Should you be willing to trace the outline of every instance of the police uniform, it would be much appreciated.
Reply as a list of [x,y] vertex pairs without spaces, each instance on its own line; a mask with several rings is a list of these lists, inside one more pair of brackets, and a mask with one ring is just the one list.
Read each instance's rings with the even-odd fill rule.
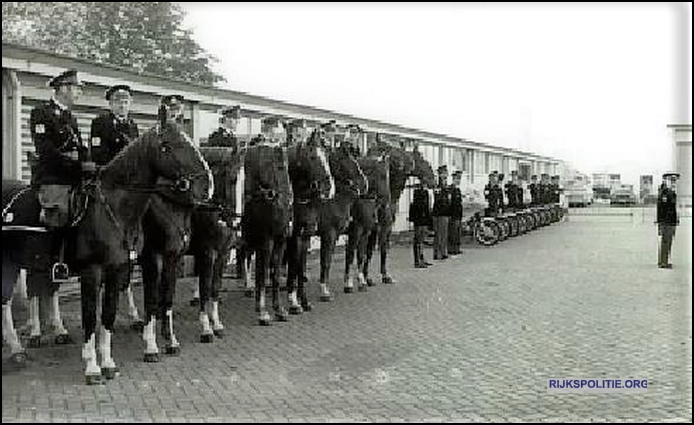
[[[211,147],[225,147],[238,148],[238,141],[236,136],[231,129],[221,126],[208,137],[207,145]],[[241,119],[240,106],[234,106],[234,107],[223,110],[222,115],[224,119]]]
[[430,205],[429,194],[427,190],[420,185],[413,191],[413,200],[410,205],[409,209],[408,220],[412,222],[414,227],[413,250],[415,268],[424,268],[431,263],[425,262],[423,251],[423,243],[426,236],[428,227],[431,223],[432,218]]
[[[679,223],[677,211],[677,196],[675,190],[667,187],[663,182],[659,190],[656,215],[656,221],[658,225],[658,232],[661,237],[661,242],[659,252],[659,257],[658,268],[672,268],[672,264],[669,262],[673,239],[675,235],[676,227]],[[676,173],[667,173],[663,175],[663,179],[676,179],[680,175]]]
[[[503,193],[498,183],[490,183],[485,184],[484,195],[488,205],[486,212],[486,215],[491,216],[496,216],[499,212],[503,205]],[[498,175],[494,172],[489,175]]]
[[[441,260],[448,258],[448,230],[450,214],[450,192],[448,187],[445,183],[445,179],[440,179],[439,183],[434,190],[434,205],[432,211],[435,235],[434,248],[434,259]],[[447,173],[447,166],[440,166],[438,170],[439,176],[443,173]]]
[[[54,229],[51,250],[52,261],[55,261],[51,274],[54,281],[66,281],[70,275],[66,262],[70,262],[74,256],[74,231],[66,227],[70,223],[69,206],[73,191],[80,184],[82,176],[82,165],[80,161],[83,157],[82,140],[77,122],[71,112],[65,105],[62,105],[54,98],[34,108],[30,115],[30,132],[35,148],[36,157],[32,164],[32,185],[38,186],[38,198],[42,207],[41,220],[45,225]],[[75,70],[68,70],[49,81],[49,86],[57,90],[64,85],[82,85]]]
[[[139,136],[139,131],[137,125],[131,117],[118,117],[112,111],[99,116],[92,121],[90,136],[91,157],[94,162],[99,165],[104,165],[110,162],[122,149]],[[111,98],[121,96],[130,96],[130,90],[129,86],[123,85],[118,85],[110,88],[106,93],[106,100],[111,100]]]
[[[70,110],[55,99],[51,99],[34,108],[30,114],[30,131],[37,157],[32,172],[32,183],[38,185],[77,185],[81,179],[80,149],[83,145],[78,125]],[[76,75],[76,71],[69,71],[51,80],[50,84],[53,88],[63,84],[79,84]]]
[[[461,225],[463,212],[462,199],[462,193],[459,187],[452,184],[449,186],[450,200],[450,214],[448,234],[448,250],[451,255],[456,255],[461,254],[460,243],[461,245]],[[462,172],[456,171],[453,176],[458,176],[462,175]]]
[[557,204],[561,202],[561,191],[559,183],[559,176],[554,176],[552,179],[552,183],[550,183],[550,203],[555,204]]
[[548,175],[544,173],[541,177],[541,180],[539,184],[539,199],[541,204],[546,205],[552,203],[552,192],[551,183],[547,179]]
[[535,182],[529,184],[528,189],[530,190],[531,200],[531,205],[535,206],[540,204],[540,187],[539,183]]

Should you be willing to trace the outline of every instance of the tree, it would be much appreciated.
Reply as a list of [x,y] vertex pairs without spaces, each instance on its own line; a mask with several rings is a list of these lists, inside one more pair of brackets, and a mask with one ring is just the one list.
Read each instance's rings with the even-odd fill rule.
[[129,68],[139,73],[145,72],[203,84],[212,85],[225,79],[212,71],[211,66],[217,59],[205,51],[192,37],[192,31],[182,28],[184,13],[179,5],[168,2],[2,2],[2,41],[48,50],[67,55]]

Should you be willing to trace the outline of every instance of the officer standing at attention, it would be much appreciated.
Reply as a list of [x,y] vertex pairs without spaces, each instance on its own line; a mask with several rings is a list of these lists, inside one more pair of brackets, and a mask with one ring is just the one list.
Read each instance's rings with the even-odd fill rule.
[[661,238],[659,254],[658,268],[669,269],[673,267],[670,261],[671,248],[677,225],[679,224],[679,220],[677,212],[677,198],[675,189],[677,180],[680,174],[674,173],[665,173],[663,176],[663,182],[659,190],[656,221],[658,225],[658,234]]
[[535,206],[540,204],[540,186],[537,180],[537,175],[532,175],[531,180],[531,184],[530,182],[529,187],[531,198],[531,206]]
[[448,231],[450,212],[450,194],[447,183],[448,170],[446,165],[442,165],[437,169],[439,181],[434,190],[434,203],[432,211],[433,221],[435,234],[434,249],[434,260],[444,260],[448,258],[447,246],[448,242]]
[[498,182],[498,173],[495,171],[489,174],[489,180],[484,189],[484,194],[488,204],[486,212],[485,212],[487,216],[494,217],[498,215],[503,207],[503,194]]
[[95,118],[91,124],[90,140],[91,158],[96,164],[102,166],[108,164],[122,149],[139,136],[139,131],[137,125],[129,115],[132,101],[132,95],[130,87],[126,85],[117,85],[109,88],[105,93],[105,97],[109,104],[110,111]]
[[241,118],[241,110],[239,106],[233,106],[233,107],[222,110],[220,120],[220,127],[208,136],[207,146],[212,147],[225,147],[238,148],[238,141],[236,135],[238,124]]
[[551,185],[548,173],[542,173],[541,176],[539,195],[540,195],[540,203],[543,205],[547,205],[551,203]]
[[413,194],[413,200],[409,208],[408,221],[412,221],[414,228],[413,248],[414,262],[414,267],[419,269],[426,268],[432,264],[427,262],[424,258],[423,249],[423,243],[426,236],[428,227],[432,220],[429,196],[428,192],[421,181],[417,181]]
[[69,204],[73,191],[81,184],[82,170],[93,171],[94,163],[83,163],[82,141],[77,122],[70,110],[82,94],[82,84],[75,70],[67,70],[49,81],[49,86],[53,88],[53,95],[50,101],[43,103],[31,110],[29,124],[32,140],[35,147],[36,159],[32,165],[32,185],[38,187],[39,199],[43,209],[41,216],[42,223],[55,230],[52,245],[52,256],[55,263],[52,268],[51,278],[56,282],[66,281],[69,277],[69,269],[63,261],[65,257],[70,258],[74,248],[71,243],[67,249],[65,245],[72,235],[66,227],[69,222]]
[[463,254],[460,247],[461,243],[461,226],[463,213],[462,194],[460,187],[462,176],[462,171],[457,170],[452,174],[453,182],[449,187],[451,203],[450,204],[450,216],[448,234],[448,246],[449,254],[453,256]]
[[555,204],[559,204],[561,201],[561,190],[559,182],[560,182],[560,175],[554,175],[551,179],[550,189],[551,191],[551,203]]

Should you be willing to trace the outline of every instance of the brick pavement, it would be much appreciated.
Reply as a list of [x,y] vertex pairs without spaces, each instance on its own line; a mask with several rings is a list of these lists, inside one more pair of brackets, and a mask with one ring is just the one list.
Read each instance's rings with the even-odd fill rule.
[[[653,224],[626,217],[572,217],[568,221],[489,248],[468,245],[464,255],[424,271],[411,269],[411,249],[401,246],[392,248],[391,271],[399,284],[370,288],[368,293],[341,294],[342,256],[333,268],[332,287],[337,297],[333,304],[317,303],[317,310],[265,328],[257,326],[252,301],[237,290],[235,280],[226,283],[232,289],[224,295],[222,313],[227,330],[225,338],[207,346],[198,342],[197,310],[187,305],[190,281],[179,284],[177,333],[182,344],[182,357],[166,357],[158,364],[142,364],[142,340],[122,323],[115,338],[114,356],[121,369],[121,376],[103,386],[84,386],[79,345],[29,349],[30,361],[24,371],[3,371],[3,422],[28,421],[286,422],[443,421],[691,421],[691,256],[684,252],[691,244],[691,219],[685,220],[676,240],[674,270],[656,269],[656,236]],[[649,393],[636,395],[548,395],[546,389],[547,378],[648,378]],[[79,341],[79,303],[73,296],[64,303],[66,325]],[[319,271],[312,263],[312,277]]]

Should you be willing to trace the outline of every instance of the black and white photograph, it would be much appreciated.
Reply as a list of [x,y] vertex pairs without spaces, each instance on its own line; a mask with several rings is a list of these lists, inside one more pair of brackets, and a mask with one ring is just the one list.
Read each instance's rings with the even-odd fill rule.
[[692,422],[692,3],[410,3],[2,2],[2,423],[92,422],[363,423]]

